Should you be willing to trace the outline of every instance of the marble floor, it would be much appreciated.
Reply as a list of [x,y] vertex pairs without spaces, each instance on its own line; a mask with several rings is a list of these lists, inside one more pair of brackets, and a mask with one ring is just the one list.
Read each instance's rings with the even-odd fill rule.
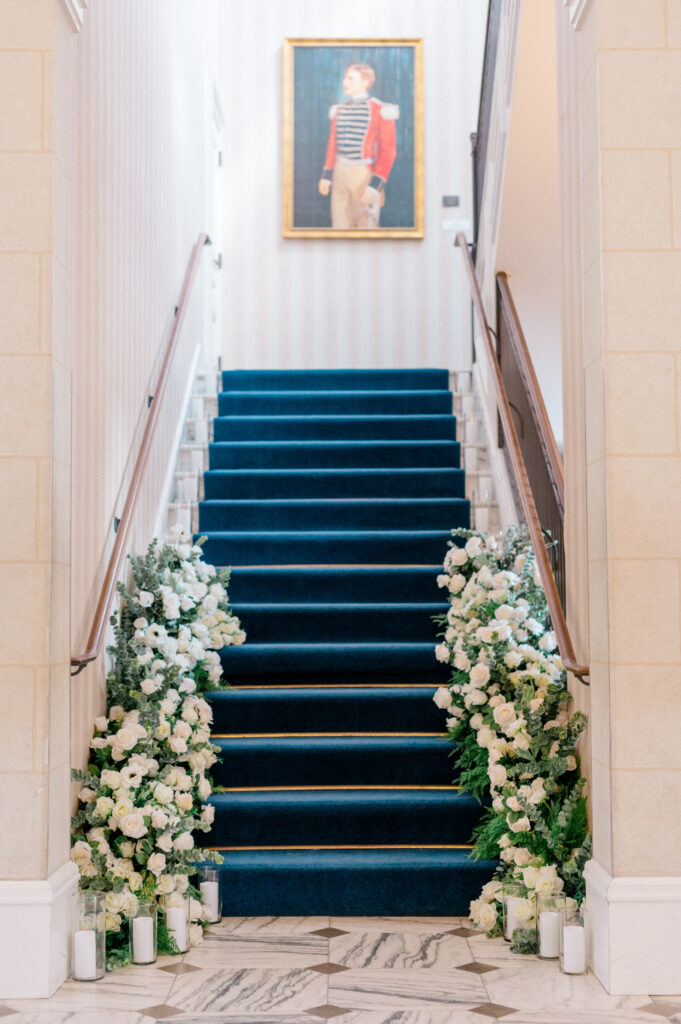
[[593,975],[572,978],[561,974],[557,963],[511,954],[506,943],[473,933],[460,918],[225,918],[206,933],[203,945],[180,957],[162,957],[154,967],[131,967],[116,972],[95,983],[66,982],[51,999],[8,1000],[0,1004],[0,1018],[8,1017],[8,1024],[149,1024],[156,1019],[185,1024],[304,1024],[333,1020],[343,1024],[486,1024],[502,1019],[509,1024],[656,1024],[665,1019],[681,1024],[681,997],[634,996],[608,996]]

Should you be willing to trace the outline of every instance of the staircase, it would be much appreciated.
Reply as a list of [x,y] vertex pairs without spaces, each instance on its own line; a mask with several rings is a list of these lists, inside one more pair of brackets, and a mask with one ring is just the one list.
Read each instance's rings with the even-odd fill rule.
[[431,700],[434,688],[447,680],[447,669],[435,661],[433,616],[447,609],[435,580],[453,527],[469,525],[469,511],[447,370],[340,371],[225,371],[199,511],[199,532],[208,536],[204,551],[208,562],[233,567],[229,597],[249,637],[245,646],[223,650],[225,677],[234,688],[213,694],[214,738],[223,752],[215,777],[215,823],[209,842],[223,854],[223,906],[228,916],[327,915],[456,915],[464,913],[495,865],[468,860],[470,835],[480,816],[477,802],[451,785],[452,769],[442,737],[444,717]]

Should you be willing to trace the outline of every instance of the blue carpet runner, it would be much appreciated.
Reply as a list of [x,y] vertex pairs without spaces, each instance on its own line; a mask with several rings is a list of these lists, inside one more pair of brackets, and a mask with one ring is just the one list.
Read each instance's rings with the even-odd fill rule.
[[211,797],[217,813],[210,842],[223,853],[223,908],[228,916],[325,915],[462,915],[496,865],[469,860],[469,839],[481,813],[476,801],[452,785],[453,767],[442,735],[443,715],[432,702],[433,689],[447,680],[447,670],[434,660],[435,616],[447,608],[435,581],[453,527],[468,526],[470,515],[446,369],[374,371],[225,371],[198,517],[208,562],[233,567],[229,597],[249,637],[245,646],[222,650],[225,676],[233,688],[213,694],[214,738],[223,753],[214,781],[224,790]]

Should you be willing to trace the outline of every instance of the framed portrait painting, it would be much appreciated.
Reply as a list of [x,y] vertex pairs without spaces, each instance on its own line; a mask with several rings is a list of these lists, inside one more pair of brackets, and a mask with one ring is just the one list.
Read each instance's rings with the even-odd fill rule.
[[423,40],[286,39],[284,47],[284,236],[288,238],[422,238],[424,234],[423,191]]

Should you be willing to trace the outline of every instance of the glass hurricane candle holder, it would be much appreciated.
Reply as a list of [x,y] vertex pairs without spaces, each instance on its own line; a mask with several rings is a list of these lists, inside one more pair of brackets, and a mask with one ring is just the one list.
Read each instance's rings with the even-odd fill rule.
[[157,905],[153,900],[138,901],[136,912],[129,919],[129,930],[130,952],[132,962],[136,964],[153,964],[157,958]]
[[518,928],[527,928],[527,921],[517,916],[518,904],[525,903],[526,891],[522,884],[514,882],[505,882],[502,887],[503,899],[503,932],[505,940],[509,942],[512,940],[513,931]]
[[560,936],[561,926],[566,907],[565,894],[557,892],[537,892],[536,897],[536,923],[537,949],[539,957],[543,959],[558,959],[560,954]]
[[171,893],[163,898],[163,908],[165,916],[167,929],[170,935],[174,940],[180,953],[186,952],[189,947],[190,925],[190,901],[178,893]]
[[586,973],[588,966],[586,933],[584,917],[578,908],[566,906],[562,916],[562,921],[560,933],[560,963],[563,973],[577,975]]
[[221,911],[220,888],[219,883],[220,873],[217,868],[206,866],[201,869],[200,891],[202,895],[204,905],[208,912],[207,922],[212,924],[220,921],[221,917]]
[[93,981],[104,977],[106,966],[106,893],[94,890],[84,890],[78,892],[76,903],[75,920],[72,945],[72,964],[71,975],[74,980],[83,981]]

